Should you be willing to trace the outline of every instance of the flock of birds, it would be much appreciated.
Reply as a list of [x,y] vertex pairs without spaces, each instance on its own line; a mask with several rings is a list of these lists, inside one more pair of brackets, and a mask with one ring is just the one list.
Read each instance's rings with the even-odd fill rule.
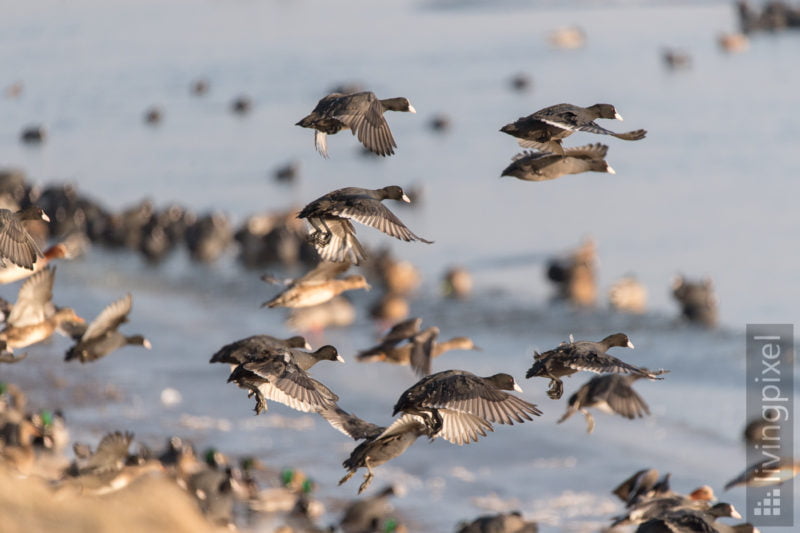
[[125,335],[117,330],[125,322],[132,308],[132,297],[130,293],[111,303],[102,310],[95,319],[88,323],[70,307],[58,307],[52,302],[56,270],[54,266],[46,266],[49,261],[22,223],[27,220],[49,221],[49,217],[38,206],[31,206],[16,212],[0,208],[0,276],[5,283],[27,278],[19,289],[16,301],[12,304],[0,299],[0,308],[3,312],[5,325],[0,334],[0,363],[16,363],[26,358],[27,354],[13,351],[47,340],[57,331],[73,339],[76,343],[66,352],[65,361],[78,360],[84,363],[98,359],[126,345],[134,344],[150,348],[150,342],[141,335]]
[[[229,380],[254,398],[256,415],[268,410],[268,401],[277,402],[299,411],[318,414],[335,429],[360,442],[343,462],[346,473],[339,483],[345,483],[361,468],[367,471],[357,493],[365,491],[375,476],[374,469],[401,455],[420,437],[441,438],[458,446],[475,442],[494,431],[494,425],[523,424],[542,414],[539,407],[512,394],[522,391],[512,375],[503,372],[483,377],[461,369],[432,372],[432,359],[452,349],[478,349],[470,339],[462,336],[440,342],[436,325],[422,329],[421,317],[396,322],[375,346],[364,349],[356,358],[361,361],[383,361],[410,366],[420,379],[397,398],[388,426],[373,424],[341,408],[338,395],[308,373],[320,361],[344,361],[334,346],[326,345],[313,352],[303,336],[282,339],[267,335],[254,335],[223,346],[209,360],[230,365]],[[20,289],[16,303],[7,306],[5,326],[0,333],[0,363],[17,363],[26,356],[14,351],[48,339],[56,330],[75,339],[75,345],[66,353],[66,360],[93,361],[129,344],[151,348],[146,337],[118,332],[133,306],[130,293],[111,303],[89,325],[71,309],[52,304],[55,270],[25,226],[32,220],[46,222],[50,219],[39,206],[16,210],[0,209],[0,258],[4,272],[14,272],[17,280],[29,276]],[[364,275],[339,276],[368,259],[368,252],[357,239],[355,223],[369,226],[401,241],[433,242],[415,234],[382,201],[411,201],[401,187],[392,185],[376,189],[346,187],[335,190],[305,205],[296,216],[309,222],[307,240],[321,259],[311,271],[292,281],[264,307],[304,308],[326,302],[345,291],[369,288]],[[548,396],[555,401],[563,396],[562,378],[583,371],[598,373],[569,398],[561,423],[578,411],[585,415],[590,434],[596,424],[588,408],[596,408],[634,419],[650,413],[647,404],[631,386],[638,379],[660,380],[667,370],[651,370],[633,365],[607,353],[612,347],[634,347],[625,333],[614,333],[596,342],[570,339],[543,353],[536,353],[525,378],[549,378]],[[595,123],[597,119],[622,119],[614,106],[599,103],[586,108],[562,103],[538,111],[501,128],[530,150],[519,154],[501,174],[529,181],[541,181],[586,171],[615,173],[605,160],[609,146],[599,144],[564,148],[562,141],[577,131],[600,134],[633,141],[646,137],[643,129],[618,134]],[[710,505],[711,496],[681,495],[669,490],[668,478],[657,481],[649,470],[638,473],[615,491],[630,510],[612,525],[638,524],[638,531],[728,531],[715,520],[721,516],[739,517],[729,504]],[[315,130],[315,148],[328,157],[328,136],[348,128],[369,151],[381,156],[391,156],[398,147],[384,116],[384,111],[416,112],[406,98],[380,99],[370,92],[328,94],[297,125]],[[89,458],[83,472],[92,472],[95,465],[126,464],[132,435],[113,434],[102,441],[96,452],[83,455]],[[459,531],[533,531],[536,526],[524,522],[518,513],[479,518]],[[226,485],[216,481],[215,489],[202,489],[206,506],[231,480],[225,476]],[[730,529],[742,533],[756,529],[748,523]],[[381,523],[371,523],[361,531],[377,531]],[[7,458],[10,439],[0,451]],[[754,478],[745,473],[740,477],[746,484]]]

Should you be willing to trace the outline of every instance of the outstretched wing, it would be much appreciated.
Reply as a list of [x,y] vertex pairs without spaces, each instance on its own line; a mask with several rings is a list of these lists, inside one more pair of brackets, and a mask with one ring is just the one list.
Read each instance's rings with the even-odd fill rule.
[[18,266],[31,270],[38,256],[41,257],[42,253],[35,241],[17,218],[15,214],[5,210],[0,217],[0,265],[3,259],[7,259]]
[[608,150],[608,146],[600,143],[596,143],[592,144],[577,147],[573,147],[565,149],[565,155],[568,156],[575,157],[583,159],[600,160],[604,159]]
[[91,339],[99,337],[109,331],[115,330],[123,323],[127,321],[127,316],[131,310],[132,306],[132,295],[128,292],[125,296],[113,302],[104,308],[101,312],[91,323],[81,337],[81,341],[87,341]]
[[442,418],[442,429],[433,436],[439,437],[458,445],[468,444],[472,442],[476,442],[482,436],[486,436],[488,431],[493,431],[492,425],[486,420],[478,416],[468,413],[447,409],[439,409],[438,411]]
[[362,100],[358,101],[356,105],[350,105],[335,114],[334,117],[349,127],[361,143],[371,151],[382,156],[392,155],[397,145],[393,137],[383,114],[384,109],[380,101],[373,93],[361,93]]
[[55,269],[51,267],[40,271],[27,279],[20,289],[15,303],[8,317],[6,322],[16,327],[20,327],[42,323],[52,310],[51,303]]
[[415,373],[420,377],[429,375],[431,371],[431,362],[433,349],[435,342],[438,337],[439,331],[437,327],[433,326],[413,336],[411,340],[412,345],[410,357],[410,364]]
[[320,415],[331,424],[331,426],[348,436],[357,440],[375,437],[385,431],[386,427],[377,426],[345,411],[337,405],[318,411]]
[[624,378],[616,381],[610,390],[606,400],[609,406],[617,413],[627,418],[632,419],[650,414],[649,408],[647,404],[639,394],[638,394]]
[[522,423],[526,420],[533,420],[530,415],[540,415],[541,411],[536,406],[517,397],[489,385],[477,376],[466,374],[454,374],[445,379],[432,380],[426,390],[426,396],[423,405],[428,407],[443,408],[469,413],[489,421],[504,424]]
[[407,241],[421,241],[427,243],[432,243],[416,235],[410,230],[405,225],[399,218],[380,202],[371,202],[366,205],[361,203],[356,210],[346,204],[334,207],[331,211],[333,215],[353,220],[360,223],[374,228],[400,240]]
[[319,130],[315,130],[315,135],[314,140],[316,149],[324,158],[328,158],[327,135],[325,132]]
[[357,239],[355,235],[355,229],[350,221],[343,219],[326,219],[326,223],[331,232],[331,237],[329,242],[325,245],[315,244],[318,253],[323,260],[333,262],[351,262],[357,265],[368,256],[361,243]]
[[352,264],[346,260],[342,262],[334,262],[322,261],[313,269],[301,277],[296,279],[293,284],[298,285],[304,283],[322,282],[332,280],[349,269]]

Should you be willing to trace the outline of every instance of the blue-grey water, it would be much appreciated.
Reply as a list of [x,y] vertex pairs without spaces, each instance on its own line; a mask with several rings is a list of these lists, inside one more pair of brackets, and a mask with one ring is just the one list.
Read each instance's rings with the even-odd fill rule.
[[[422,185],[425,195],[417,207],[396,210],[410,228],[436,244],[402,243],[363,227],[358,234],[368,244],[390,244],[395,254],[418,264],[425,280],[411,311],[442,330],[442,336],[471,335],[484,351],[451,353],[436,361],[435,369],[458,367],[484,375],[508,370],[545,415],[521,426],[503,427],[470,447],[418,441],[405,455],[377,469],[374,487],[400,480],[409,492],[395,504],[417,531],[452,531],[457,521],[497,508],[518,509],[550,531],[599,530],[621,509],[608,490],[635,470],[650,466],[673,473],[674,488],[686,492],[706,482],[718,490],[746,465],[740,435],[745,422],[744,327],[746,323],[798,323],[798,144],[800,137],[800,75],[796,68],[799,34],[754,35],[746,53],[728,55],[718,49],[716,35],[736,28],[733,6],[724,1],[674,5],[668,2],[244,1],[46,1],[4,4],[0,25],[0,89],[20,80],[24,88],[18,98],[0,98],[0,165],[23,168],[35,183],[68,182],[115,210],[149,196],[159,205],[178,201],[198,211],[221,210],[238,223],[250,214],[302,204],[340,186]],[[275,291],[236,264],[233,252],[213,265],[198,266],[181,254],[153,269],[134,254],[93,248],[83,259],[59,264],[54,300],[90,317],[126,291],[134,292],[134,310],[125,330],[145,333],[154,343],[151,353],[129,348],[91,365],[62,364],[65,338],[31,348],[28,362],[0,367],[3,379],[27,384],[34,405],[63,404],[74,439],[94,442],[110,429],[132,428],[139,439],[156,448],[173,433],[232,454],[254,453],[273,466],[297,465],[311,473],[326,504],[355,495],[361,474],[340,488],[341,463],[354,445],[320,420],[277,405],[256,418],[244,393],[225,382],[228,369],[207,364],[210,354],[227,342],[256,333],[288,335],[283,312],[257,307]],[[672,369],[664,381],[637,384],[654,415],[634,422],[598,413],[596,433],[588,435],[579,416],[556,426],[565,404],[545,397],[546,380],[524,381],[533,350],[549,349],[568,337],[597,339],[613,331],[627,331],[637,348],[617,354],[633,364]],[[497,131],[506,122],[558,102],[613,102],[626,121],[607,124],[618,131],[647,128],[647,139],[635,143],[576,134],[570,144],[606,141],[615,175],[589,173],[538,184],[497,177],[518,149],[514,139]],[[314,152],[312,131],[293,126],[333,84],[357,80],[381,96],[407,96],[419,113],[387,116],[399,148],[387,159],[363,158],[356,140],[346,132],[329,138],[329,161]],[[350,328],[326,331],[314,344],[334,343],[349,363],[317,366],[312,373],[339,394],[343,407],[385,425],[397,395],[415,381],[408,369],[355,363],[354,352],[370,345],[378,331],[365,311],[375,294],[353,294],[359,317]],[[648,287],[650,312],[631,318],[605,310],[581,311],[549,306],[542,262],[590,235],[598,242],[600,295],[620,276],[633,272]],[[679,323],[669,287],[677,273],[714,279],[722,327],[709,332]],[[452,263],[468,266],[476,279],[476,295],[464,304],[441,300],[438,279]],[[571,24],[586,29],[586,46],[576,50],[554,49],[547,40],[550,31]],[[693,54],[692,69],[667,72],[660,57],[663,47],[679,47]],[[300,161],[302,177],[294,188],[275,184],[270,172],[290,160]],[[20,129],[37,122],[48,128],[48,139],[39,147],[18,143]],[[231,100],[242,93],[254,99],[253,113],[239,118],[228,111]],[[443,136],[426,126],[438,112],[450,114],[453,129]],[[510,91],[509,78],[520,71],[533,77],[532,91]],[[156,128],[144,125],[142,115],[151,104],[164,109],[164,121]],[[192,97],[188,85],[202,76],[211,82],[208,96]],[[164,388],[176,388],[184,401],[166,408],[159,399]],[[734,489],[721,497],[744,509],[744,489]],[[567,379],[565,398],[589,377]],[[18,285],[2,287],[0,295],[13,300]]]

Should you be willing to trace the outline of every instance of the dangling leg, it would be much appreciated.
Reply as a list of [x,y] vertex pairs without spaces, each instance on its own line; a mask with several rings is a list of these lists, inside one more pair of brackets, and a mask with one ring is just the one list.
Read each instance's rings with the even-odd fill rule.
[[368,472],[365,476],[364,480],[359,488],[358,494],[363,493],[368,487],[371,483],[374,476],[371,468],[370,459],[368,455],[365,459],[365,466]]
[[438,410],[431,408],[430,411],[430,420],[428,424],[434,434],[435,434],[442,430],[443,426],[443,420],[441,415]]
[[318,237],[319,242],[321,246],[327,246],[331,240],[332,236],[332,231],[326,223],[324,219],[319,219],[324,228],[324,232],[320,235]]
[[559,424],[563,422],[573,415],[577,410],[572,406],[569,406],[567,410],[564,414],[557,422]]
[[584,415],[586,419],[587,423],[587,433],[591,434],[593,431],[595,426],[595,422],[593,417],[589,411],[584,408],[579,409]]
[[432,437],[442,429],[443,425],[443,420],[438,410],[439,409],[422,407],[417,409],[405,411],[408,413],[420,416],[429,430],[429,436]]
[[311,225],[314,229],[307,237],[307,241],[311,244],[317,246],[325,246],[330,241],[331,235],[330,230],[322,218],[313,217],[309,217],[308,220]]
[[560,399],[563,394],[563,382],[559,379],[551,376],[551,381],[548,388],[547,393],[550,398],[556,400]]
[[341,485],[347,481],[355,474],[356,470],[352,469],[339,481],[338,485]]

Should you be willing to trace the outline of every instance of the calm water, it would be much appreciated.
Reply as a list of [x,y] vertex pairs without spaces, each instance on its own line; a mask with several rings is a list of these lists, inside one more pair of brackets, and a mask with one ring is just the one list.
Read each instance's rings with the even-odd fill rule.
[[[308,201],[341,186],[423,185],[426,195],[418,207],[397,211],[416,233],[436,241],[434,245],[391,243],[396,253],[417,263],[426,281],[411,311],[441,328],[443,337],[470,334],[484,352],[447,354],[434,368],[460,367],[484,375],[505,370],[522,379],[533,349],[548,349],[573,333],[579,338],[599,338],[612,331],[627,331],[638,348],[623,355],[631,363],[672,369],[665,382],[638,384],[654,415],[637,423],[598,414],[595,434],[586,436],[582,419],[555,426],[565,406],[545,397],[545,381],[523,382],[524,397],[538,404],[546,415],[520,427],[499,427],[490,437],[468,447],[420,441],[402,457],[378,469],[375,484],[402,480],[410,492],[396,504],[420,531],[451,531],[458,519],[479,515],[488,500],[499,500],[556,530],[598,530],[619,508],[607,490],[632,472],[649,465],[672,473],[675,489],[687,491],[704,482],[718,488],[745,466],[739,435],[744,424],[743,325],[749,322],[798,322],[800,252],[796,246],[800,75],[795,67],[799,34],[755,36],[747,53],[726,56],[717,49],[715,36],[736,26],[729,3],[673,6],[658,3],[394,2],[46,2],[6,5],[0,25],[0,87],[22,80],[25,88],[19,99],[0,99],[0,165],[21,167],[39,184],[66,180],[115,209],[148,196],[161,205],[175,200],[198,210],[221,210],[238,222],[250,214]],[[354,446],[318,420],[278,406],[256,418],[245,395],[225,382],[227,369],[206,364],[220,345],[253,333],[287,334],[281,311],[257,309],[273,292],[229,258],[207,267],[192,265],[180,256],[153,270],[135,256],[93,250],[81,261],[59,265],[55,299],[89,316],[126,291],[134,291],[135,307],[128,331],[144,332],[155,344],[152,353],[127,350],[85,368],[61,364],[65,339],[32,349],[28,363],[2,368],[3,378],[37,386],[31,401],[41,405],[63,402],[75,438],[94,442],[108,429],[131,428],[152,447],[174,432],[231,453],[255,453],[275,466],[294,465],[311,471],[326,502],[355,495],[357,477],[339,489],[340,463]],[[538,184],[497,178],[517,149],[514,139],[496,130],[518,117],[557,102],[616,104],[626,121],[607,125],[619,131],[646,127],[647,139],[633,143],[576,134],[571,143],[606,142],[616,175],[584,174]],[[313,132],[293,126],[334,83],[358,80],[381,96],[407,96],[419,113],[388,116],[399,150],[387,161],[361,157],[355,139],[345,133],[329,138],[330,161],[313,150]],[[648,286],[653,312],[637,318],[548,307],[542,260],[573,246],[588,234],[598,241],[601,289],[633,271]],[[352,328],[329,331],[314,344],[334,343],[350,363],[316,367],[313,374],[339,394],[343,406],[376,423],[387,423],[395,397],[414,381],[407,369],[354,364],[354,352],[369,345],[377,331],[364,312],[374,294],[354,294],[360,317]],[[676,273],[714,278],[724,328],[707,333],[677,324],[668,284]],[[440,274],[453,262],[473,269],[479,293],[467,304],[448,304],[436,296]],[[575,23],[587,30],[587,45],[578,51],[554,50],[546,40],[550,30]],[[693,55],[693,69],[668,73],[659,58],[664,46],[682,47]],[[271,181],[271,170],[292,159],[301,162],[302,180],[292,189]],[[22,126],[43,123],[50,137],[41,147],[22,146],[17,139]],[[229,102],[240,93],[252,96],[254,111],[241,119],[228,112]],[[426,124],[438,111],[451,115],[454,125],[447,136],[430,133]],[[525,71],[535,80],[532,91],[516,94],[507,87],[510,76]],[[163,408],[158,397],[164,387],[178,388],[185,400],[175,408]],[[155,129],[143,125],[142,114],[152,104],[164,108],[164,122]],[[109,385],[119,389],[123,402],[107,402],[86,392]],[[209,95],[192,97],[187,86],[199,76],[211,80]],[[385,236],[360,228],[365,243],[387,243]],[[744,509],[743,489],[723,496]],[[565,397],[588,377],[568,379]],[[17,286],[9,286],[0,295],[13,299]],[[64,388],[45,387],[57,378]]]

